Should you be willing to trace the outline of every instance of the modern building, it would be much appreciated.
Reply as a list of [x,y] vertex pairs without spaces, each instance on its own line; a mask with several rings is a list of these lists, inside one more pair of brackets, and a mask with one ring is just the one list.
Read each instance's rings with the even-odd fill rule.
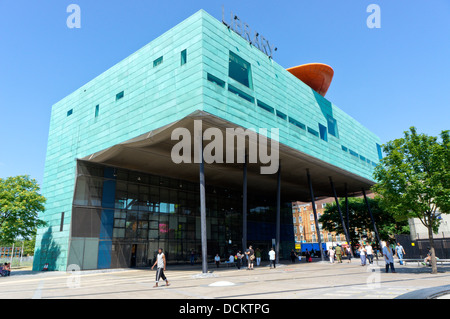
[[[279,65],[255,42],[251,43],[231,27],[201,10],[196,13],[58,102],[52,108],[42,193],[47,199],[45,212],[40,216],[48,225],[38,230],[33,269],[38,270],[48,263],[49,269],[65,270],[68,265],[76,264],[82,269],[94,269],[148,265],[158,247],[164,248],[169,263],[188,262],[192,249],[198,256],[207,247],[207,255],[226,254],[249,244],[265,250],[276,244],[282,256],[287,256],[293,247],[292,201],[307,201],[320,196],[333,196],[330,176],[340,197],[346,189],[351,195],[373,185],[372,172],[380,156],[379,138],[320,94],[302,81],[299,76]],[[187,129],[195,136],[195,120],[201,120],[203,133],[208,128],[217,128],[225,134],[227,128],[255,129],[261,139],[264,135],[260,128],[279,128],[279,169],[273,174],[261,174],[260,168],[268,163],[263,161],[243,163],[220,163],[174,162],[172,153],[179,140],[171,138],[176,129]],[[245,150],[249,156],[251,135],[247,135]],[[270,145],[276,142],[275,136],[270,134]],[[200,145],[192,140],[192,150]],[[201,221],[206,212],[206,225]],[[307,67],[306,72],[315,72]]]

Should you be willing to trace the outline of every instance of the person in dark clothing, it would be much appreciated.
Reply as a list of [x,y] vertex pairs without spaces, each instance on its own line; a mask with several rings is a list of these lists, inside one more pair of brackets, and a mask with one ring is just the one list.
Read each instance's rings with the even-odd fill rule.
[[294,250],[293,248],[290,254],[291,259],[292,263],[295,263],[296,257],[297,259],[297,255]]

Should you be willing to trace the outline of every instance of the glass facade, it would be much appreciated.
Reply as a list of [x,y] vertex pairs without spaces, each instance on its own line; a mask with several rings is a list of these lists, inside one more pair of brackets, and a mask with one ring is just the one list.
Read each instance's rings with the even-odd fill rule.
[[[195,183],[85,162],[78,161],[76,186],[73,203],[71,229],[71,242],[69,256],[69,264],[77,264],[83,269],[131,267],[147,266],[152,263],[160,246],[165,252],[168,263],[184,263],[190,261],[190,253],[193,249],[199,262],[201,249],[200,220],[199,183]],[[242,199],[241,192],[207,185],[206,192],[208,259],[212,260],[216,253],[226,259],[230,253],[235,254],[237,249],[242,249]],[[267,252],[270,248],[275,237],[275,225],[276,211],[275,202],[259,196],[252,196],[249,191],[248,204],[248,243]],[[289,250],[294,238],[290,202],[282,206],[281,247],[281,255]]]

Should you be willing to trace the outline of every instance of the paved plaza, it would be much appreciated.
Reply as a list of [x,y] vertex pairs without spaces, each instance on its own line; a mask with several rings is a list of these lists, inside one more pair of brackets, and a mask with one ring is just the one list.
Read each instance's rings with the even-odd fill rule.
[[[218,269],[211,265],[207,276],[202,276],[200,265],[168,266],[166,273],[170,286],[166,287],[161,280],[159,288],[153,288],[156,272],[149,269],[113,269],[102,271],[83,271],[79,273],[51,272],[33,272],[25,270],[13,271],[12,276],[0,278],[0,298],[37,299],[67,298],[82,299],[100,298],[113,299],[141,298],[156,299],[308,299],[392,299],[409,293],[418,292],[424,289],[440,287],[450,284],[450,265],[439,266],[439,274],[430,275],[430,268],[416,265],[396,266],[397,273],[384,273],[384,262],[380,259],[378,269],[375,261],[373,266],[360,266],[359,260],[355,259],[349,265],[346,260],[339,264],[317,262],[309,263],[281,264],[275,269],[270,269],[265,262],[253,270],[222,267]],[[449,298],[444,294],[439,298]]]

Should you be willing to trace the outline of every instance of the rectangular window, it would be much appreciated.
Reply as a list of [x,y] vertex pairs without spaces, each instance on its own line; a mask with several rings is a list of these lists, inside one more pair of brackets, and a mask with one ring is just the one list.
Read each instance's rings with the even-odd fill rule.
[[377,149],[379,160],[383,159],[382,158],[382,152],[381,147],[377,142],[376,147],[377,145]]
[[97,118],[99,114],[99,105],[96,105],[95,108],[95,118]]
[[366,161],[366,158],[363,156],[361,155],[359,156],[362,161]]
[[357,157],[359,156],[358,153],[354,152],[353,150],[349,149],[349,153],[354,156]]
[[216,77],[209,73],[207,73],[207,80],[218,85],[223,88],[225,87],[225,82]]
[[233,93],[246,100],[252,103],[254,103],[254,98],[250,95],[244,92],[229,84],[228,85],[228,90],[232,93]]
[[271,113],[274,113],[274,108],[258,100],[257,101],[257,105],[261,108]]
[[342,150],[346,152],[348,152],[348,148],[342,145],[341,146]]
[[63,231],[64,220],[64,216],[65,214],[63,211],[61,214],[60,229],[60,231]]
[[327,128],[323,125],[319,123],[319,128],[320,138],[325,141],[328,141],[327,132]]
[[307,131],[311,134],[315,136],[319,137],[319,133],[315,130],[309,127],[308,127]]
[[183,65],[187,63],[187,50],[186,49],[182,51],[181,52],[181,65]]
[[333,136],[338,137],[337,122],[333,117],[329,116],[327,116],[328,133]]
[[248,87],[248,88],[252,88],[251,65],[246,61],[237,55],[230,51],[229,54],[229,77]]
[[289,118],[289,123],[290,123],[304,130],[306,130],[306,126],[303,123],[299,122],[296,120],[290,117]]
[[69,109],[71,110],[67,111],[67,116],[69,116],[73,114],[73,109]]
[[282,119],[285,120],[287,119],[287,115],[282,112],[281,112],[277,110],[276,113],[277,116]]
[[153,61],[153,67],[155,67],[161,64],[162,64],[163,60],[163,56],[160,57]]
[[119,92],[121,93],[116,94],[116,101],[124,97],[124,91]]

